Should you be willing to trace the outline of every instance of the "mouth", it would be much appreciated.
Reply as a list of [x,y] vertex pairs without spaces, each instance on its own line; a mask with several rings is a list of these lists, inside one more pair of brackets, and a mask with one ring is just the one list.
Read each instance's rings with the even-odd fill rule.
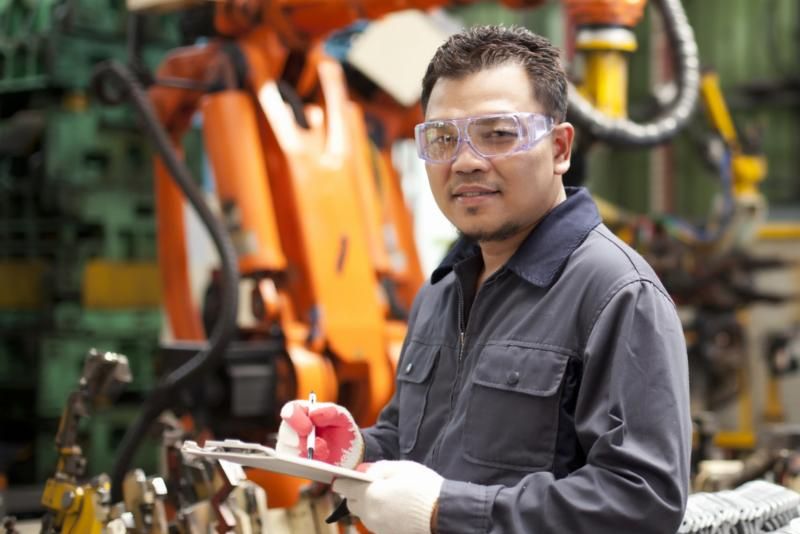
[[470,198],[500,194],[496,191],[471,191],[469,192],[458,193],[453,195],[456,198]]
[[467,190],[457,190],[452,195],[453,201],[460,205],[470,207],[476,206],[491,201],[496,198],[501,194],[500,191],[483,189],[471,189]]
[[495,188],[490,186],[474,184],[461,184],[453,189],[452,194],[453,198],[475,198],[489,196],[499,194],[499,191]]

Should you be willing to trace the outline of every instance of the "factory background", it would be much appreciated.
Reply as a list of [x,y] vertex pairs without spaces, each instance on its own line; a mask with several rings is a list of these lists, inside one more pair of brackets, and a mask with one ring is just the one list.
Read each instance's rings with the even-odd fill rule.
[[[159,380],[201,347],[199,342],[175,348],[175,325],[169,322],[158,241],[165,219],[159,223],[152,137],[129,101],[110,106],[99,98],[98,65],[112,58],[127,64],[136,56],[141,80],[151,79],[168,53],[200,34],[208,13],[149,12],[134,22],[123,2],[114,0],[0,0],[0,407],[0,513],[31,520],[44,513],[42,494],[60,459],[55,440],[92,348],[126,355],[131,379],[108,400],[92,404],[75,428],[89,476],[113,471],[121,440]],[[671,139],[654,147],[614,146],[597,140],[578,156],[583,172],[573,177],[597,198],[606,224],[655,263],[679,306],[689,345],[696,455],[710,462],[695,466],[699,491],[725,490],[759,459],[752,479],[765,478],[800,491],[800,120],[800,4],[795,0],[682,0],[695,37],[702,71],[715,73],[720,91],[715,102],[725,104],[736,127],[736,152],[709,112],[702,95],[688,124]],[[285,398],[281,377],[294,376],[276,363],[259,360],[271,333],[258,322],[272,312],[250,309],[251,294],[267,290],[257,281],[239,288],[240,342],[264,336],[258,349],[230,349],[236,363],[187,387],[178,395],[183,410],[159,429],[208,429],[251,437],[275,423],[275,408],[270,399]],[[410,234],[391,237],[426,278],[456,236],[431,199],[424,172],[409,141],[373,152],[386,186],[392,162],[411,214]],[[670,94],[665,85],[674,75],[669,41],[653,1],[633,29],[638,49],[629,56],[627,114],[634,119],[649,117]],[[548,1],[533,9],[513,10],[490,1],[449,8],[431,23],[442,32],[476,23],[520,24],[546,36],[574,55],[574,36],[560,1]],[[202,223],[187,205],[184,214],[190,284],[196,313],[208,332],[224,305],[219,286],[219,256]],[[200,115],[190,116],[181,143],[189,172],[216,214],[223,213]],[[396,303],[389,297],[387,324],[399,322],[412,285],[408,267],[393,268],[391,250],[378,277],[397,291]],[[164,467],[164,435],[151,430],[129,462],[150,477]],[[327,42],[327,52],[347,64],[350,42],[369,27],[362,22]],[[352,63],[346,70],[349,83],[370,88],[381,85],[353,72]],[[739,171],[752,180],[735,193],[732,183]],[[748,158],[741,169],[730,164],[736,154]],[[408,239],[414,239],[418,259],[409,257]],[[580,76],[580,62],[570,63],[571,74]]]

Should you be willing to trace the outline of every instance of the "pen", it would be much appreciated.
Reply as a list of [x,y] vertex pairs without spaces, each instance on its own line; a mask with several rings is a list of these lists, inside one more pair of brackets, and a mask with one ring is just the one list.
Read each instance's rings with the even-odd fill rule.
[[[314,454],[314,450],[316,435],[316,431],[315,427],[312,421],[312,427],[307,439],[307,459],[313,459]],[[310,419],[311,412],[316,402],[316,395],[312,390],[309,395],[308,406],[309,417]]]

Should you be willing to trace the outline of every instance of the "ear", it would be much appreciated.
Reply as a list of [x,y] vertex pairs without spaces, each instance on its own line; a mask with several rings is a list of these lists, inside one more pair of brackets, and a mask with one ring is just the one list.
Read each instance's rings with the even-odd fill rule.
[[573,125],[567,122],[562,122],[554,127],[552,134],[554,174],[559,175],[563,175],[569,170],[571,161],[571,152],[575,131]]

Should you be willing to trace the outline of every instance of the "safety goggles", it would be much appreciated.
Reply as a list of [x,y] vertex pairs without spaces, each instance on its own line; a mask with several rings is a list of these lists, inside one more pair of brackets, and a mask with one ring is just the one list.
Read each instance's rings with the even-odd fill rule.
[[448,163],[454,161],[464,142],[483,158],[490,158],[509,155],[518,152],[528,150],[551,132],[554,126],[553,118],[541,114],[520,112],[485,115],[453,119],[447,119],[428,121],[415,126],[415,139],[419,157],[430,163]]

